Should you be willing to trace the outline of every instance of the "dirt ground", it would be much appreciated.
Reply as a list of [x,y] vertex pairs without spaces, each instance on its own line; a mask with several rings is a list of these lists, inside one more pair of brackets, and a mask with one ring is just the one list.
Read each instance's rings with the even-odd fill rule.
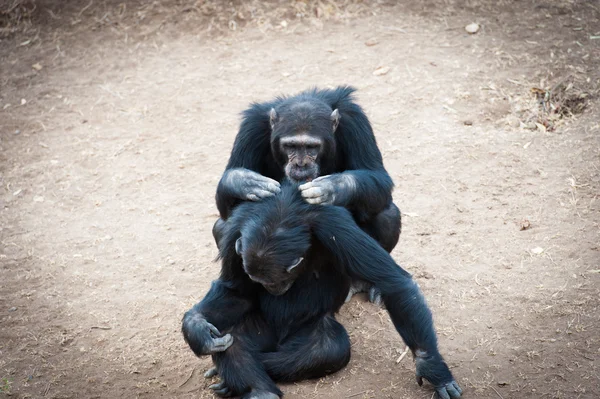
[[[203,374],[211,360],[195,358],[179,334],[182,314],[202,297],[219,271],[211,227],[217,216],[214,193],[234,139],[241,111],[251,102],[312,87],[352,84],[371,120],[388,169],[395,182],[394,199],[404,212],[403,232],[393,257],[416,277],[434,313],[441,349],[468,398],[600,398],[600,56],[600,3],[592,0],[453,1],[447,0],[358,2],[298,1],[265,2],[43,0],[0,2],[0,55],[0,398],[212,398]],[[417,387],[411,356],[395,362],[405,347],[385,313],[357,295],[338,315],[352,337],[353,358],[344,370],[321,380],[282,385],[287,398],[432,398],[431,386]],[[463,27],[475,21],[479,32],[469,35]]]

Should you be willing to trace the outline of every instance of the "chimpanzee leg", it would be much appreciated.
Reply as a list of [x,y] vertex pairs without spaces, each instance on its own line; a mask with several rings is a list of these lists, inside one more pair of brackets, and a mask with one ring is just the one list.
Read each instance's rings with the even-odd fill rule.
[[346,366],[350,359],[350,340],[344,327],[331,316],[326,316],[316,322],[304,327],[286,339],[278,348],[276,352],[270,352],[261,354],[262,363],[268,374],[276,381],[289,382],[312,378],[318,378],[335,372]]
[[361,228],[378,242],[387,252],[391,252],[398,243],[401,230],[401,213],[399,209],[395,204],[391,203],[391,204],[371,220],[365,223],[361,223]]
[[[401,231],[401,213],[399,209],[395,204],[391,204],[371,220],[365,223],[361,223],[360,226],[363,230],[377,241],[387,252],[391,252],[398,242]],[[379,289],[366,282],[360,281],[354,281],[347,296],[346,302],[348,302],[354,294],[362,292],[369,292],[369,299],[373,304],[382,305],[383,301]]]
[[234,337],[233,343],[226,351],[213,354],[212,358],[216,366],[217,372],[221,379],[221,383],[210,385],[216,394],[224,397],[242,395],[242,399],[276,399],[282,396],[282,393],[268,374],[261,363],[260,352],[267,350],[274,350],[276,345],[275,336],[260,315],[254,315],[249,317],[242,323],[227,332]]

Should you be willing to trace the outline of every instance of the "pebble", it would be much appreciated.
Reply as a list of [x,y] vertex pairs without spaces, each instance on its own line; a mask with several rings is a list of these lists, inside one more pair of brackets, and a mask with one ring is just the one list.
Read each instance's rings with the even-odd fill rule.
[[465,26],[465,29],[468,33],[473,34],[477,33],[479,31],[480,27],[477,23],[472,23]]
[[9,311],[10,312],[15,312],[17,309],[17,307],[14,307],[14,306],[10,308]]

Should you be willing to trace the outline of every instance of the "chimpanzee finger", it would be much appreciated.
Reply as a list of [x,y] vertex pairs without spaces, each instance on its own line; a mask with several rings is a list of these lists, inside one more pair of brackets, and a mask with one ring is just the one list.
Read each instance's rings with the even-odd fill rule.
[[305,199],[312,198],[320,197],[324,196],[323,189],[319,187],[313,187],[302,191],[301,194]]
[[324,201],[323,197],[318,197],[320,198],[305,198],[306,202],[313,205],[321,205],[325,202]]
[[212,367],[204,373],[204,378],[211,378],[217,375],[218,375],[218,371],[216,367]]
[[221,381],[221,382],[215,384],[209,385],[209,389],[213,390],[216,394],[222,397],[227,397],[232,396],[232,393],[229,388],[225,383],[225,382]]
[[445,388],[449,395],[452,399],[460,398],[462,392],[458,386],[455,382],[451,382],[453,383],[447,384]]
[[247,194],[246,197],[248,200],[253,201],[260,201],[260,198],[254,194]]
[[279,192],[280,190],[280,183],[277,181],[273,179],[264,176],[258,175],[260,176],[256,176],[256,178],[252,179],[253,183],[260,186],[265,189],[267,189],[274,192]]
[[321,176],[313,180],[313,182],[317,182],[329,179],[331,175],[324,175],[326,176]]
[[444,387],[436,389],[437,395],[440,399],[451,399],[450,396],[446,390],[446,389],[447,388]]
[[260,189],[255,189],[251,192],[260,199],[262,199],[270,197],[275,195],[276,193],[271,192],[266,190]]
[[303,184],[302,184],[298,186],[298,189],[301,191],[303,191],[313,187],[314,186],[313,182],[308,182]]
[[214,338],[213,341],[213,349],[212,347],[213,352],[220,352],[224,351],[230,347],[233,343],[233,338],[230,334],[226,334],[226,335],[220,338]]
[[212,390],[217,390],[222,389],[226,387],[225,382],[221,381],[218,383],[216,383],[209,386],[208,388]]
[[208,322],[207,321],[207,325],[212,333],[217,336],[220,337],[221,335],[220,331],[212,324]]
[[451,384],[458,393],[460,395],[462,394],[462,390],[459,385],[458,385],[456,381],[452,381],[452,383]]

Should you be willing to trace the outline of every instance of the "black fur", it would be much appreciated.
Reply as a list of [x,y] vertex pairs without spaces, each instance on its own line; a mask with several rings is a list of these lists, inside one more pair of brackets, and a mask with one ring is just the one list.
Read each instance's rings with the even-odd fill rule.
[[[409,274],[397,265],[388,253],[373,239],[356,225],[349,211],[342,207],[309,205],[304,202],[295,186],[284,184],[280,194],[260,202],[248,202],[237,206],[226,224],[220,246],[222,265],[221,278],[214,283],[206,297],[185,314],[183,321],[183,335],[197,356],[205,354],[206,334],[198,320],[203,318],[234,338],[233,345],[225,351],[213,354],[213,359],[229,394],[250,396],[252,392],[264,391],[282,395],[273,381],[292,381],[323,376],[343,368],[350,359],[350,342],[344,328],[335,320],[334,315],[343,304],[352,279],[366,280],[380,288],[387,309],[398,332],[416,356],[417,377],[429,380],[442,398],[460,398],[460,391],[438,349],[431,313],[418,287]],[[270,295],[262,285],[252,281],[247,273],[250,269],[268,281],[289,278],[295,280],[288,291],[278,296]],[[295,259],[304,256],[304,262],[287,277],[282,271]],[[241,237],[242,257],[236,253],[236,241]],[[261,256],[257,263],[264,269],[254,269],[255,256]]]

